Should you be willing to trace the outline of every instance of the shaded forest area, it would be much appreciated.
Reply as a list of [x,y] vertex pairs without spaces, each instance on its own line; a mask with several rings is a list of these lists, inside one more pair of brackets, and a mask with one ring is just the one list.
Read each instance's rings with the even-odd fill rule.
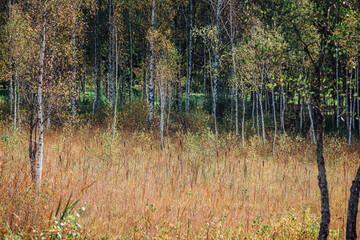
[[359,227],[357,219],[360,185],[359,151],[360,129],[360,59],[360,3],[355,0],[344,1],[334,0],[317,1],[309,0],[143,0],[5,0],[0,2],[0,193],[1,237],[13,239],[32,238],[67,239],[81,238],[124,239],[356,239]]

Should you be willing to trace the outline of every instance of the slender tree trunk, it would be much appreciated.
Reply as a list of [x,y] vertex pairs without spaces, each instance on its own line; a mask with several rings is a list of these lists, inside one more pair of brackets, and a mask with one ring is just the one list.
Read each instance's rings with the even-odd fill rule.
[[336,97],[337,101],[336,114],[336,125],[337,129],[339,128],[340,124],[340,110],[339,106],[340,102],[339,85],[339,59],[338,46],[336,43]]
[[302,96],[302,85],[301,83],[299,96],[300,106],[300,122],[299,131],[299,135],[302,136],[303,124],[303,117],[304,113],[303,115],[304,109],[303,111],[304,107],[304,100]]
[[122,105],[125,106],[126,102],[126,62],[125,57],[124,55],[123,62],[123,74],[122,89],[122,97],[123,97],[122,101]]
[[163,135],[164,129],[164,114],[166,102],[166,87],[163,85],[167,84],[165,83],[161,72],[159,75],[157,75],[159,81],[158,82],[159,94],[160,112],[160,128],[161,142],[161,146],[163,153],[165,149],[164,142],[164,133]]
[[76,79],[76,46],[75,33],[73,28],[72,35],[72,39],[73,57],[73,70],[72,75],[71,92],[70,97],[71,105],[71,109],[72,117],[74,117],[76,112],[75,105],[76,95],[75,97]]
[[43,102],[42,95],[43,83],[44,65],[45,59],[44,61],[45,56],[46,38],[46,20],[47,8],[47,4],[45,1],[44,10],[44,15],[43,13],[44,18],[42,28],[42,41],[40,49],[40,70],[38,88],[37,98],[38,112],[38,139],[39,137],[38,144],[39,144],[38,149],[38,157],[36,169],[36,189],[40,191],[41,185],[42,172],[43,152],[43,127],[44,123],[43,118]]
[[[210,72],[210,78],[211,88],[213,97],[212,112],[214,121],[215,135],[216,145],[217,151],[219,146],[218,143],[218,134],[217,121],[216,110],[217,112],[216,99],[216,95],[214,85],[215,78],[213,78],[212,73],[212,71],[208,71]],[[211,51],[209,51],[209,60],[211,63]],[[216,72],[215,69],[214,71]]]
[[132,93],[133,83],[133,37],[132,22],[131,13],[130,16],[129,22],[130,34],[130,82],[129,91],[130,105],[132,104],[133,96],[132,98],[133,91]]
[[93,104],[92,116],[93,114],[94,116],[95,106],[98,106],[101,101],[101,73],[100,71],[101,57],[97,55],[101,55],[101,53],[99,49],[99,30],[98,26],[99,16],[98,10],[100,7],[100,0],[97,0],[97,7],[95,21],[95,36],[94,42],[95,42],[94,46],[95,52],[94,57],[95,57],[94,61],[95,67],[95,71],[94,75],[95,79],[95,98]]
[[148,120],[150,125],[152,122],[152,117],[154,105],[153,83],[153,74],[154,54],[154,40],[153,36],[155,28],[155,0],[152,0],[151,22],[151,31],[150,48],[150,53],[149,72],[149,116]]
[[48,106],[47,115],[48,115],[47,118],[47,123],[46,128],[49,128],[51,124],[51,116],[52,102],[50,102]]
[[281,129],[282,131],[283,122],[282,113],[283,109],[283,105],[282,100],[283,102],[282,93],[282,86],[280,86],[279,93],[279,107],[280,119],[280,123]]
[[267,92],[265,92],[261,95],[265,98],[264,99],[265,113],[268,113],[268,104],[269,100],[268,102],[268,96]]
[[231,31],[230,35],[232,52],[232,70],[233,78],[235,89],[235,133],[237,137],[239,133],[238,132],[238,89],[236,65],[235,57],[235,53],[234,38],[235,38],[234,33],[233,25],[232,20],[232,14],[233,16],[232,9],[232,4],[231,7],[230,17],[231,27]]
[[264,115],[262,101],[263,90],[264,74],[265,69],[264,64],[264,62],[261,71],[261,85],[259,97],[260,109],[261,114],[262,128],[262,132],[264,148],[266,148],[266,139],[265,130]]
[[214,54],[214,81],[213,85],[215,97],[215,104],[217,104],[218,96],[218,87],[219,67],[219,57],[220,37],[220,22],[222,2],[224,0],[217,0],[216,3],[216,36]]
[[10,108],[10,112],[12,115],[13,111],[13,72],[12,63],[12,59],[10,59],[10,77],[9,88],[9,92]]
[[21,124],[20,105],[21,98],[20,93],[21,93],[20,88],[20,81],[18,81],[17,92],[18,90],[17,97],[17,109],[18,113],[17,114],[18,118],[18,122],[17,127],[19,129],[21,128]]
[[[233,116],[235,111],[234,107],[235,109],[235,98],[234,100],[235,94],[235,83],[232,83],[231,89],[230,92],[230,131],[233,131],[233,121],[234,117]],[[226,100],[228,99],[227,95],[226,97],[225,95]]]
[[76,93],[75,95],[76,89],[76,71],[77,73],[76,64],[76,60],[77,62],[76,55],[76,37],[75,33],[76,15],[76,6],[73,6],[73,19],[72,34],[71,38],[72,42],[73,57],[72,62],[72,75],[71,90],[70,97],[71,107],[71,111],[72,117],[74,117],[76,112]]
[[327,239],[329,233],[330,217],[330,213],[329,196],[325,165],[323,154],[324,131],[325,125],[325,119],[323,113],[321,101],[321,88],[320,90],[321,82],[321,66],[318,65],[316,68],[316,80],[317,82],[312,85],[313,98],[316,132],[316,137],[317,147],[316,151],[317,155],[317,162],[319,175],[318,175],[320,194],[321,192],[321,213],[322,217],[320,225],[319,239]]
[[82,102],[85,102],[86,94],[86,62],[84,65],[84,74],[83,78],[82,93],[83,91],[82,98]]
[[[346,92],[345,90],[346,97],[345,95],[346,99],[346,126],[349,130],[350,115],[349,114],[350,110],[349,97],[349,90],[348,77],[347,75],[345,83],[346,85]],[[345,74],[348,75],[348,73]]]
[[206,55],[206,41],[204,41],[203,50],[203,109],[205,109],[206,99],[206,86],[207,70],[207,65],[206,60],[207,62]]
[[[273,111],[274,127],[274,134],[273,143],[272,154],[274,157],[275,151],[276,142],[277,132],[277,128],[276,111],[275,99],[274,90],[274,86],[272,86],[271,92],[272,94],[272,105]],[[273,79],[271,77],[271,84],[273,85]]]
[[117,107],[118,103],[119,89],[118,72],[118,45],[117,32],[115,29],[115,56],[116,54],[115,61],[115,82],[116,86],[115,99],[114,109],[113,126],[113,137],[114,135],[116,130],[117,116]]
[[110,103],[111,106],[114,107],[114,87],[113,68],[113,49],[112,51],[113,45],[113,26],[112,7],[112,0],[109,0],[108,7],[108,30],[109,34],[108,45],[108,91],[109,95],[108,95]]
[[172,101],[172,97],[173,99],[174,94],[172,94],[172,96],[171,96],[168,97],[168,108],[167,123],[167,134],[168,134],[170,123],[170,116]]
[[189,37],[188,56],[188,63],[187,74],[186,91],[185,108],[185,112],[188,113],[190,105],[191,86],[192,72],[192,59],[193,45],[192,47],[193,41],[193,36],[192,32],[193,28],[193,0],[191,0],[189,1],[190,7],[190,22]]
[[14,91],[14,102],[13,100],[14,106],[14,117],[13,121],[14,127],[14,132],[16,131],[17,127],[17,86],[19,81],[18,76],[18,69],[16,66],[15,74]]
[[285,123],[284,118],[286,105],[285,102],[286,101],[284,91],[284,87],[285,86],[281,85],[281,101],[280,99],[281,110],[280,115],[281,125],[283,133],[284,141],[285,139],[286,134],[285,127]]
[[349,124],[348,128],[349,132],[348,141],[348,146],[350,149],[351,145],[352,134],[353,118],[353,103],[354,103],[352,95],[352,72],[350,75],[349,93]]
[[360,167],[359,167],[355,178],[353,181],[350,191],[350,194],[348,206],[348,212],[346,228],[346,239],[349,240],[356,240],[357,238],[357,234],[356,227],[359,201],[360,181]]
[[242,93],[242,102],[243,106],[242,107],[242,146],[244,150],[245,133],[245,129],[244,131],[245,125],[245,120],[246,106],[245,104],[247,96],[245,95],[245,91],[243,81],[243,79],[241,79]]
[[257,89],[256,91],[255,95],[256,94],[255,98],[256,100],[256,118],[257,130],[257,134],[259,138],[260,136],[260,131],[259,116],[259,105],[260,98],[259,96],[260,94]]
[[[96,17],[95,36],[95,70],[96,70],[95,74],[96,94],[96,104],[98,105],[101,101],[101,72],[100,68],[101,64],[101,53],[100,49],[99,30],[99,18],[98,16],[99,14],[97,9]],[[97,1],[98,8],[100,8],[100,0]]]
[[252,127],[255,131],[255,119],[256,121],[255,116],[255,111],[256,99],[255,94],[257,94],[253,91],[252,93],[251,91],[252,103]]
[[239,115],[238,117],[239,100],[238,85],[236,82],[235,87],[235,133],[237,137],[239,134]]
[[181,78],[181,69],[179,69],[178,74],[177,90],[177,95],[178,107],[177,105],[178,110],[181,110],[182,108],[182,88],[181,81],[182,83]]
[[330,221],[330,215],[329,196],[327,184],[326,174],[325,163],[323,155],[323,138],[325,121],[321,111],[315,106],[316,126],[316,130],[317,152],[317,158],[319,175],[318,176],[320,192],[321,192],[321,207],[322,219],[320,227],[319,239],[327,239],[329,229]]
[[146,71],[146,67],[144,67],[143,74],[143,98],[146,99],[147,97],[147,86]]
[[181,96],[182,91],[181,80],[182,75],[181,71],[182,61],[182,52],[181,41],[178,35],[180,35],[181,31],[181,23],[182,23],[181,19],[182,13],[180,9],[177,15],[176,21],[178,29],[178,33],[176,37],[177,46],[179,55],[178,68],[177,80],[175,84],[176,86],[176,93],[175,102],[177,110],[180,111],[182,103],[180,102],[182,101]]
[[357,98],[356,96],[357,102],[357,116],[359,117],[358,122],[359,140],[360,138],[360,98],[359,100],[360,96],[360,88],[359,84],[360,86],[359,79],[359,70],[360,72],[359,66],[360,62],[359,64],[359,55],[357,58],[356,73],[355,78],[357,85]]
[[[14,113],[13,112],[13,67],[12,50],[12,35],[9,31],[10,47],[10,56],[9,65],[10,69],[9,74],[10,74],[9,79],[9,91],[10,109],[10,114]],[[9,19],[11,19],[12,9],[12,5],[11,0],[9,0],[8,6],[9,10]]]
[[311,103],[311,99],[309,99],[308,102],[308,108],[310,123],[310,138],[314,144],[316,142],[315,135],[314,124],[313,117],[313,113],[311,105],[312,105]]
[[29,120],[29,155],[31,170],[32,181],[35,185],[36,184],[37,174],[37,168],[36,155],[38,147],[37,144],[37,125],[39,124],[36,124],[37,119],[35,116],[35,103],[36,105],[35,98],[35,94],[30,94],[29,109],[30,109]]

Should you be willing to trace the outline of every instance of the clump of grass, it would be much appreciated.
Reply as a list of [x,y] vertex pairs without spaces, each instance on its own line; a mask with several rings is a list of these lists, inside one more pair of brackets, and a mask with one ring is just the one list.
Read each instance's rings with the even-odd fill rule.
[[[62,231],[63,236],[74,233],[91,238],[99,238],[142,239],[146,238],[177,239],[241,239],[245,237],[261,239],[313,238],[317,234],[320,211],[320,196],[317,184],[317,171],[314,152],[315,146],[305,139],[298,139],[287,136],[285,142],[279,137],[274,158],[270,148],[264,149],[261,140],[256,137],[248,139],[243,150],[240,140],[230,133],[222,134],[219,139],[219,149],[215,147],[212,129],[184,133],[181,129],[165,138],[165,159],[156,133],[139,129],[135,131],[122,130],[114,134],[109,130],[91,128],[88,124],[76,129],[71,126],[62,131],[49,130],[46,134],[44,155],[43,180],[41,192],[34,191],[31,179],[26,145],[27,135],[26,131],[15,133],[2,125],[0,129],[0,213],[4,217],[13,235],[19,234],[23,237],[38,237],[42,234],[49,234],[56,224],[53,220],[61,199],[79,199],[78,206],[87,205],[75,222],[81,225],[81,229],[77,229],[69,223]],[[355,160],[360,157],[355,148],[343,152],[344,142],[334,137],[328,137],[326,141],[325,156],[327,166],[332,215],[331,232],[333,238],[342,238],[345,226],[346,208],[352,179],[356,170]],[[58,211],[63,212],[67,206],[63,203]]]

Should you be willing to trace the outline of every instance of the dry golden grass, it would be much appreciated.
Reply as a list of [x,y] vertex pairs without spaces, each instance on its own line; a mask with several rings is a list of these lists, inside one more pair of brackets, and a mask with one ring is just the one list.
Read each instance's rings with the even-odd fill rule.
[[[160,147],[158,132],[118,132],[114,137],[108,130],[95,130],[85,126],[78,130],[74,130],[70,127],[60,132],[48,132],[45,138],[45,149],[42,191],[40,195],[32,189],[29,161],[27,155],[27,135],[24,131],[15,136],[5,127],[0,128],[0,214],[4,216],[13,234],[22,230],[21,236],[39,236],[42,231],[49,233],[54,231],[54,216],[61,198],[62,206],[71,197],[70,203],[80,199],[75,209],[81,216],[76,220],[81,225],[80,234],[91,239],[103,237],[125,239],[244,239],[244,237],[262,239],[308,239],[315,238],[319,227],[320,207],[320,196],[317,183],[317,169],[313,145],[306,140],[298,140],[288,137],[283,141],[281,135],[278,140],[276,155],[272,158],[270,149],[263,149],[261,140],[256,137],[247,140],[245,149],[241,149],[241,143],[231,134],[221,136],[219,152],[215,147],[214,136],[209,129],[204,129],[201,134],[177,133],[166,139],[165,159]],[[345,142],[335,137],[328,137],[326,141],[325,157],[327,165],[332,217],[331,226],[332,239],[344,237],[343,232],[346,221],[347,203],[352,179],[355,175],[359,155],[355,148],[348,151]],[[64,227],[60,231],[64,236],[72,230]],[[83,206],[85,211],[79,211]]]

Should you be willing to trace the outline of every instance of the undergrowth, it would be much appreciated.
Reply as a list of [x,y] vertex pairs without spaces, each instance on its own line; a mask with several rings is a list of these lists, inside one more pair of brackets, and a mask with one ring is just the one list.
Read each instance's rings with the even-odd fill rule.
[[[42,239],[236,239],[316,239],[319,230],[320,212],[320,194],[318,189],[315,147],[308,139],[279,134],[276,140],[276,150],[272,156],[272,135],[268,133],[265,149],[261,137],[255,135],[247,137],[243,149],[240,138],[229,132],[221,132],[217,149],[214,131],[209,125],[211,118],[200,113],[195,117],[184,115],[177,120],[171,120],[165,139],[165,152],[161,148],[155,117],[154,127],[139,127],[125,120],[132,117],[134,121],[146,121],[146,109],[134,106],[128,113],[119,113],[117,130],[113,133],[110,122],[101,127],[94,127],[94,123],[85,118],[78,120],[80,124],[65,124],[62,130],[47,128],[45,135],[43,178],[41,191],[36,191],[31,180],[30,165],[28,158],[26,126],[16,132],[2,122],[0,129],[0,233],[3,239],[27,238]],[[330,239],[343,239],[349,190],[357,168],[358,153],[356,140],[349,150],[345,140],[335,135],[328,135],[325,139],[325,157],[327,166],[332,219],[330,229]],[[177,121],[196,122],[187,127]]]

